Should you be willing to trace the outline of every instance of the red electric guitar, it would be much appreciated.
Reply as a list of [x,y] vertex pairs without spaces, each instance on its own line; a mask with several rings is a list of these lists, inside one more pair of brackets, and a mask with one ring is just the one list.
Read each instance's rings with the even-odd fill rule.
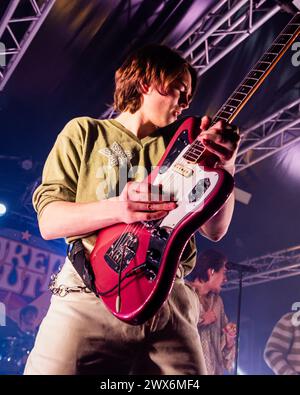
[[[144,182],[154,185],[162,184],[164,193],[172,193],[179,205],[161,220],[127,225],[122,223],[100,230],[90,258],[95,277],[95,288],[109,310],[119,319],[131,324],[141,324],[153,316],[167,298],[175,278],[180,258],[186,244],[194,232],[217,212],[227,200],[233,190],[234,182],[230,174],[223,170],[214,167],[217,158],[205,149],[197,138],[199,131],[199,118],[191,117],[184,120],[175,133],[157,167]],[[294,17],[248,74],[239,86],[217,113],[213,120],[213,124],[222,119],[231,122],[270,72],[298,35],[300,31],[300,12]]]

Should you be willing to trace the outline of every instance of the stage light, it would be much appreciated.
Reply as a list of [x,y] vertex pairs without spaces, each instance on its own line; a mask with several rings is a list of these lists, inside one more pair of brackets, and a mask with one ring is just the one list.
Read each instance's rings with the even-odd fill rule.
[[21,166],[24,170],[28,170],[27,171],[32,169],[33,165],[33,163],[31,159],[26,159],[21,162]]
[[293,0],[293,4],[300,10],[300,0]]
[[6,215],[5,214],[7,210],[6,207],[3,203],[0,203],[0,216]]
[[245,371],[239,367],[238,367],[237,371],[238,375],[247,375]]
[[280,168],[281,172],[283,173],[285,178],[289,177],[296,181],[299,181],[300,177],[299,171],[300,159],[299,153],[300,149],[300,145],[299,142],[296,144],[294,144],[290,146],[279,152],[279,153],[276,159],[278,168]]

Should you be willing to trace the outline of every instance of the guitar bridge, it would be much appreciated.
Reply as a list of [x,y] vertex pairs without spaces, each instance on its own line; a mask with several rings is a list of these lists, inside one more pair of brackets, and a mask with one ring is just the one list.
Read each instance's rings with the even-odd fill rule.
[[129,232],[123,235],[113,243],[104,256],[104,259],[113,270],[118,273],[121,266],[121,271],[127,268],[130,262],[135,255],[138,247],[138,237],[134,234]]

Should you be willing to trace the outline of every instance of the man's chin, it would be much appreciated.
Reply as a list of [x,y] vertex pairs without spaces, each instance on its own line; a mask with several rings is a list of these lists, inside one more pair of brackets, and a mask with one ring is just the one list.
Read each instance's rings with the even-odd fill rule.
[[174,122],[178,119],[178,117],[174,115],[172,115],[167,118],[156,123],[156,127],[158,128],[162,128],[166,127]]
[[156,124],[156,126],[158,129],[166,127],[175,121],[173,119],[171,120],[162,121]]

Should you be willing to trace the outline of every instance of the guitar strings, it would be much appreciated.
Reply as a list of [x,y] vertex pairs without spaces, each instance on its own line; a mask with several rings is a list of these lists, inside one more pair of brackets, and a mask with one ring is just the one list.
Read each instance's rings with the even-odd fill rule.
[[[148,227],[147,226],[147,225],[143,223],[141,221],[134,224],[128,224],[123,231],[118,240],[115,246],[117,252],[120,247],[126,239],[126,234],[130,233],[136,236],[138,232]],[[198,162],[205,151],[206,150],[202,143],[196,138],[189,146],[185,153],[181,157],[176,163],[177,164],[186,165],[186,158],[184,158],[184,155],[188,155],[190,150],[193,150],[195,147],[198,151],[200,148],[200,154],[195,154],[199,156],[198,157],[197,159],[193,159],[194,163]],[[171,186],[171,180],[175,181],[173,172],[169,172],[168,177],[163,181],[167,184],[165,185]],[[121,262],[120,265],[121,266],[123,262]],[[195,155],[194,153],[191,154]],[[114,252],[113,255],[114,257]]]
[[[104,292],[99,293],[103,296],[111,292],[118,287],[118,296],[117,298],[119,302],[118,305],[121,303],[121,291],[120,286],[123,281],[131,275],[138,272],[142,267],[146,267],[145,263],[139,265],[126,272],[122,278],[121,275],[122,271],[122,267],[124,259],[125,250],[124,248],[122,255],[121,261],[119,265],[118,272],[118,281],[116,285],[112,288]],[[131,234],[136,235],[138,234],[138,231],[142,230],[148,226],[141,222],[137,222],[136,224],[128,224],[119,238],[117,242],[115,248],[118,253],[120,247],[126,239],[126,236],[131,228]],[[184,155],[187,155],[189,151],[195,145],[196,140],[191,143],[186,151],[176,163],[178,163],[182,165],[186,165],[187,161]],[[201,157],[206,150],[202,144],[198,139],[198,144],[200,144],[200,149],[201,153],[195,161],[194,159],[194,163],[197,163],[201,158]],[[171,171],[166,180],[168,186],[173,176],[173,182],[174,180],[174,173]],[[113,251],[113,256],[115,254]]]
[[[140,222],[139,222],[135,224],[128,224],[125,228],[119,239],[119,243],[116,244],[116,248],[119,248],[123,242],[127,233],[129,232],[135,235],[138,233],[135,233],[139,230],[144,228],[148,226]],[[173,182],[174,180],[173,173],[170,173],[166,179],[164,181],[168,186],[172,186],[170,182],[173,176]],[[176,163],[184,165],[186,164],[185,160],[186,159],[182,156],[179,161],[176,162]],[[188,151],[191,147],[193,143],[192,143],[187,151],[188,154]],[[201,156],[203,152],[204,151],[202,151]]]
[[[146,227],[148,226],[140,222],[139,222],[135,224],[128,224],[125,228],[119,239],[119,243],[117,243],[116,248],[119,248],[120,246],[123,242],[127,233],[131,230],[130,233],[137,235],[137,231]],[[197,142],[201,146],[198,148],[199,147],[196,148],[202,150],[202,151],[198,157],[198,158],[194,160],[196,164],[199,161],[205,150],[205,148],[201,142],[198,139],[193,142],[190,145],[186,152],[176,163],[183,165],[186,165],[186,158],[184,158],[184,155],[186,155],[190,152],[187,152],[192,149],[196,146]],[[171,172],[165,180],[166,185],[171,186],[170,182],[173,177],[173,182],[174,180],[174,176],[172,172]]]

